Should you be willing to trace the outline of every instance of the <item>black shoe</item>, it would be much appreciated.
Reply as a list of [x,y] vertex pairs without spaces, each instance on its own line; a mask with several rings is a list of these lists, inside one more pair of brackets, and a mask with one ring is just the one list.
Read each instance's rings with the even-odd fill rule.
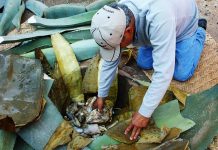
[[204,28],[206,31],[207,25],[207,20],[202,18],[203,19],[199,19],[198,22],[198,26]]

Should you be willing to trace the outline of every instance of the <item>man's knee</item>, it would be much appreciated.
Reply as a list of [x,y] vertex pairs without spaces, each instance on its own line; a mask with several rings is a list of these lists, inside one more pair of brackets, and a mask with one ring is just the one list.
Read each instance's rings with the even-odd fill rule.
[[175,80],[183,82],[188,80],[189,79],[193,76],[193,71],[175,71],[174,74],[174,78]]
[[137,64],[140,68],[148,70],[148,69],[152,69],[153,68],[153,64],[152,51],[152,47],[148,47],[147,46],[143,47],[140,47],[138,53],[137,60]]
[[137,60],[137,66],[143,69],[148,70],[152,69],[153,67],[151,62],[148,62]]

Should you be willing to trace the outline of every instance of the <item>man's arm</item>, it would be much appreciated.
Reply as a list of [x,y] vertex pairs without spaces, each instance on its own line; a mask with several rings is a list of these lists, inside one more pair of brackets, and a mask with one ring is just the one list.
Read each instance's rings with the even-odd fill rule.
[[119,59],[118,59],[115,61],[111,62],[103,60],[99,76],[98,89],[98,97],[99,97],[103,98],[108,96],[109,90],[114,79],[116,71],[117,71],[117,68],[119,63]]
[[175,64],[175,60],[176,40],[176,26],[175,19],[171,16],[167,18],[158,18],[163,20],[153,20],[150,25],[149,29],[149,33],[148,35],[150,39],[150,41],[153,47],[152,56],[153,54],[153,64],[154,72],[152,78],[152,82],[147,91],[143,99],[143,102],[139,110],[139,113],[144,116],[148,118],[150,118],[152,114],[159,104],[169,86],[173,76]]

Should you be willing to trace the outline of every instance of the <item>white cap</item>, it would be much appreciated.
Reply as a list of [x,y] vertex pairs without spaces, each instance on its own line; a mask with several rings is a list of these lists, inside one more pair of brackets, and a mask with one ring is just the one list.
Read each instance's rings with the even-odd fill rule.
[[126,17],[124,11],[120,8],[119,10],[106,5],[102,8],[93,16],[90,30],[92,35],[96,42],[100,47],[100,54],[103,59],[107,61],[114,61],[118,59],[120,54],[120,45],[126,26]]

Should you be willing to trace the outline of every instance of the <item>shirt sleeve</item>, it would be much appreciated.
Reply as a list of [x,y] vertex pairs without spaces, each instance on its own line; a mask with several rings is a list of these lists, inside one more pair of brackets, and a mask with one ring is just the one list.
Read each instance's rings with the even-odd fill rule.
[[120,58],[115,61],[106,61],[102,59],[102,64],[99,76],[98,89],[98,97],[103,97],[103,98],[108,96],[109,90],[114,79],[115,75],[116,72],[118,67],[119,61]]
[[149,23],[148,36],[149,38],[153,48],[152,55],[154,61],[153,62],[153,66],[154,72],[152,76],[152,81],[143,99],[143,101],[139,111],[140,114],[148,118],[150,118],[152,114],[159,104],[167,90],[169,86],[173,76],[175,63],[175,59],[176,39],[176,30],[175,19],[171,18],[166,18],[161,18],[152,20],[150,24]]

